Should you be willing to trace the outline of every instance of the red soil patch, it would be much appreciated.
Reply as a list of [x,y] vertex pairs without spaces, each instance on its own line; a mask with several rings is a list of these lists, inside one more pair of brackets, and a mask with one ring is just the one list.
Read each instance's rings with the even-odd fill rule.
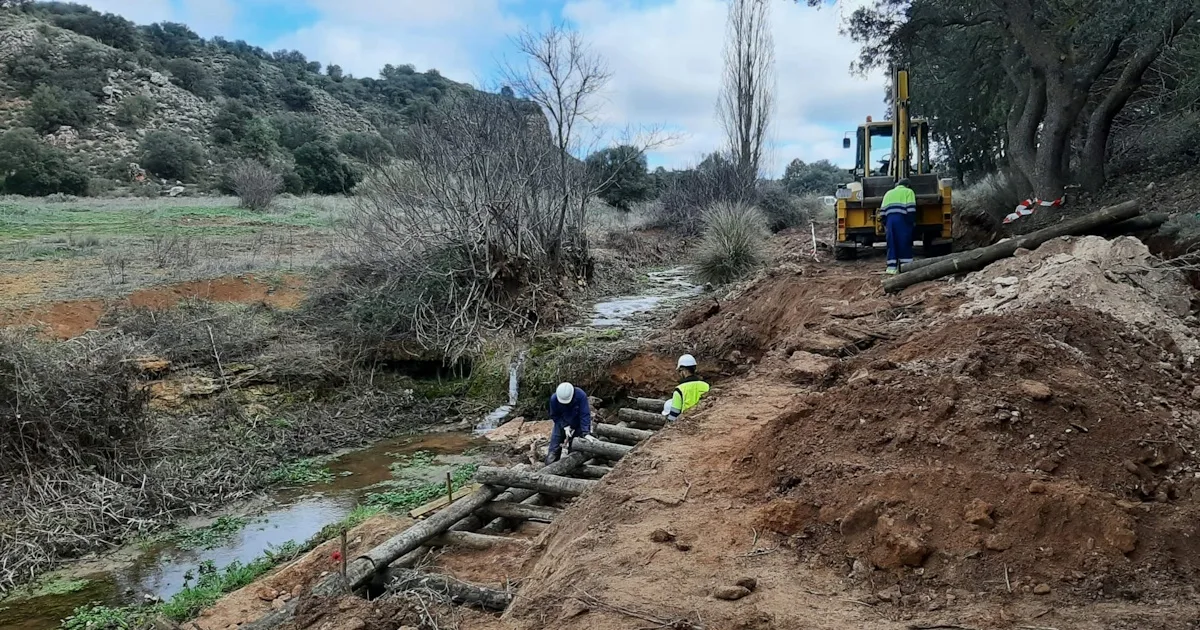
[[[115,304],[159,310],[171,308],[186,298],[245,304],[262,303],[281,309],[295,309],[305,297],[304,280],[296,276],[284,276],[279,284],[267,283],[252,275],[245,275],[187,282],[138,290]],[[0,326],[44,326],[50,336],[63,339],[74,337],[98,328],[100,321],[110,305],[100,300],[88,299],[61,302],[25,309],[0,313]]]

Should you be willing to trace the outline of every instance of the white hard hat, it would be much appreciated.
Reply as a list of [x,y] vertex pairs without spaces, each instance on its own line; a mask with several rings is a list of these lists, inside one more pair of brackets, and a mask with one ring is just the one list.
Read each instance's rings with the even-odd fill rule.
[[563,404],[567,404],[571,402],[574,396],[574,386],[568,382],[564,382],[559,384],[556,390],[556,397],[559,402]]
[[677,368],[688,367],[696,367],[697,365],[696,359],[690,354],[685,354],[678,358]]

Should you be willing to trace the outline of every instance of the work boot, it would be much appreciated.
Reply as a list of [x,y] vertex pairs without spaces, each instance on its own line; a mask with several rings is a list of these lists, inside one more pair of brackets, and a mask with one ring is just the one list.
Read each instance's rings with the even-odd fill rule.
[[890,275],[897,275],[899,272],[898,268],[893,266],[888,266],[885,271],[885,274]]

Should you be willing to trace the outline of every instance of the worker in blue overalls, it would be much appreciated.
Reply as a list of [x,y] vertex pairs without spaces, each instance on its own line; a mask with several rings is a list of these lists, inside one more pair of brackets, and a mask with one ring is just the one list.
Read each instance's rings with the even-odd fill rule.
[[913,263],[913,233],[915,225],[917,206],[915,193],[910,187],[910,180],[902,177],[895,187],[888,191],[883,198],[881,211],[885,224],[885,232],[887,244],[887,264],[886,273],[890,275],[898,274],[905,264]]
[[564,381],[559,385],[549,401],[549,412],[553,425],[546,461],[549,464],[559,459],[564,445],[569,452],[574,438],[595,440],[590,434],[592,421],[588,397],[584,390]]

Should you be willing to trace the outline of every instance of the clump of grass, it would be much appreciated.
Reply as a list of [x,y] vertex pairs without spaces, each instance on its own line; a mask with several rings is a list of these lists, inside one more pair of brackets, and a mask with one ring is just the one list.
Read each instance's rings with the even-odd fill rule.
[[764,262],[762,252],[767,232],[765,216],[757,208],[743,204],[722,202],[710,206],[705,213],[706,226],[696,260],[697,274],[700,280],[715,284],[724,284],[744,277]]
[[46,576],[35,583],[10,592],[7,596],[0,597],[0,602],[13,602],[27,599],[53,595],[63,595],[77,592],[82,590],[90,584],[90,580],[81,578],[73,578],[57,576]]
[[[409,489],[369,494],[366,500],[366,505],[394,511],[406,511],[429,502],[443,495],[446,491],[445,485],[438,483],[427,483]],[[451,475],[451,487],[456,490],[468,484],[478,468],[477,463],[459,465]]]
[[321,465],[319,461],[311,459],[305,459],[284,464],[269,473],[268,480],[272,483],[284,483],[300,485],[331,483],[334,479],[334,475],[326,468]]
[[250,523],[250,519],[245,517],[231,516],[221,516],[212,524],[204,527],[178,532],[169,537],[181,549],[213,549],[228,542]]
[[408,455],[402,455],[398,457],[398,460],[390,465],[390,470],[395,474],[407,469],[420,468],[425,468],[431,466],[437,457],[430,451],[421,450]]
[[314,548],[320,544],[338,535],[343,531],[347,531],[356,527],[372,517],[387,511],[383,506],[362,504],[355,507],[348,515],[338,522],[325,526],[309,540],[305,547],[309,549]]

